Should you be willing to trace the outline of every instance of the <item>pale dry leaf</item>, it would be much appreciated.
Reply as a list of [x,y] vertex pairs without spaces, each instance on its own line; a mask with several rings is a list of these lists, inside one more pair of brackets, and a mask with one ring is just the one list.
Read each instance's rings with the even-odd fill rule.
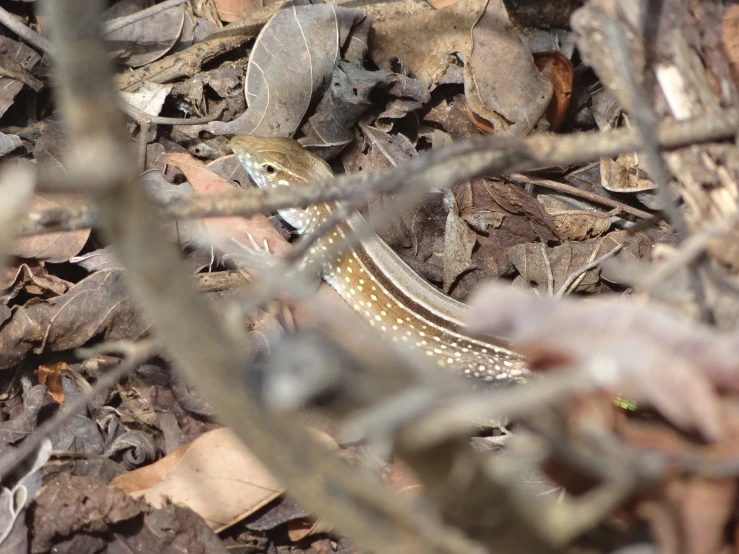
[[10,134],[0,133],[0,156],[3,156],[22,146],[21,139],[16,135]]
[[161,460],[149,466],[116,477],[111,483],[136,498],[143,498],[156,507],[162,507],[164,497],[185,505],[203,517],[212,528],[219,529],[252,513],[281,494],[283,490],[281,486],[229,428],[219,428],[204,434],[188,444],[177,449]]
[[[606,253],[599,240],[586,242],[570,242],[553,247],[547,247],[539,243],[527,243],[511,247],[508,251],[511,262],[520,274],[523,281],[543,292],[550,291],[556,293],[573,273],[577,273],[600,254]],[[590,268],[578,283],[575,292],[592,292],[599,279],[599,268]]]
[[739,82],[739,4],[729,4],[726,8],[722,21],[722,32],[721,41],[723,48],[731,67],[735,82]]
[[384,5],[385,12],[382,17],[373,20],[373,35],[371,55],[377,65],[383,68],[390,58],[397,57],[413,71],[424,85],[431,88],[442,79],[450,64],[452,54],[459,53],[466,61],[472,50],[471,28],[484,10],[487,3],[485,0],[459,0],[452,5],[436,10],[420,2],[407,2]]
[[590,210],[564,210],[566,211],[550,212],[554,220],[555,227],[562,238],[566,241],[582,241],[590,238],[597,237],[607,232],[611,225],[609,214]]
[[511,24],[503,0],[488,0],[485,10],[472,29],[473,45],[469,57],[465,57],[465,93],[470,111],[491,123],[497,135],[516,137],[526,136],[536,125],[548,108],[553,92],[552,83],[537,69],[532,56],[522,42]]
[[167,85],[152,83],[145,81],[139,89],[135,93],[121,92],[119,93],[127,103],[144,112],[150,115],[159,115],[163,105],[172,88],[172,85]]
[[[185,18],[185,8],[182,4],[170,8],[136,23],[106,34],[105,39],[115,53],[130,67],[139,67],[155,61],[164,55],[175,45],[181,34]],[[104,13],[103,20],[108,21],[113,19],[130,15],[148,7],[151,3],[147,0],[119,0]]]
[[[16,240],[10,248],[10,253],[21,258],[42,260],[54,263],[60,263],[65,262],[80,252],[86,243],[90,234],[90,228],[74,231],[68,231],[29,236]],[[41,211],[62,206],[79,200],[79,198],[71,195],[35,195],[32,199],[28,208],[32,211]]]
[[448,292],[455,281],[461,274],[474,266],[472,262],[472,252],[477,240],[475,234],[463,219],[459,216],[456,201],[449,210],[447,217],[444,238],[444,253],[443,257],[444,267],[444,291]]
[[607,191],[622,193],[635,193],[655,189],[656,185],[650,180],[639,166],[639,159],[637,154],[632,153],[619,156],[615,161],[609,158],[602,158],[600,162],[601,174],[601,184]]
[[245,81],[245,92],[248,108],[242,116],[228,123],[212,122],[207,129],[216,134],[243,134],[274,137],[288,137],[294,134],[309,109],[312,100],[324,90],[330,82],[334,67],[341,57],[341,49],[351,34],[353,28],[365,19],[365,11],[320,3],[313,4],[308,0],[294,0],[284,5],[266,24],[257,38],[250,56]]

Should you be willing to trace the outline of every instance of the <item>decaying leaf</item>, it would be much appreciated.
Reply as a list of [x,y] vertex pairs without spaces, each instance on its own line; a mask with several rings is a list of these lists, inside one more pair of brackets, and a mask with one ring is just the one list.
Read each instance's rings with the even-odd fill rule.
[[21,139],[16,135],[0,133],[0,156],[4,156],[10,153],[16,149],[22,146]]
[[459,275],[473,266],[471,258],[473,249],[476,243],[476,235],[463,219],[459,216],[458,209],[454,196],[450,194],[451,200],[447,217],[445,232],[444,255],[443,259],[444,263],[444,291],[448,292],[452,285]]
[[69,370],[69,365],[64,362],[60,362],[51,366],[40,365],[37,370],[36,373],[39,384],[46,386],[48,393],[58,404],[64,404],[64,392],[60,373],[64,370]]
[[164,85],[146,82],[134,93],[124,92],[120,93],[124,100],[135,107],[150,115],[159,115],[163,105],[172,88],[172,85]]
[[[507,237],[496,236],[501,247],[539,239],[544,242],[559,241],[560,239],[552,218],[544,209],[542,204],[521,189],[509,183],[491,179],[475,179],[454,188],[462,216],[468,221],[474,221],[477,231],[500,235],[504,231]],[[483,222],[491,224],[491,229],[482,228]]]
[[225,22],[231,22],[236,20],[243,15],[261,7],[265,4],[260,0],[215,0],[215,5],[218,12],[218,17]]
[[647,238],[642,235],[632,237],[621,231],[612,233],[605,237],[592,239],[581,242],[570,242],[550,248],[534,243],[518,245],[509,249],[509,256],[524,282],[540,290],[558,293],[565,282],[574,274],[581,274],[580,278],[576,280],[567,292],[593,292],[600,279],[600,268],[596,267],[583,271],[591,263],[621,245],[626,246],[615,255],[617,260],[626,257],[631,257],[641,259],[648,255],[649,249],[642,246]]
[[212,528],[223,528],[245,517],[281,494],[282,488],[233,433],[229,429],[221,428],[202,435],[194,441],[178,449],[154,464],[117,477],[112,483],[130,495],[145,499],[154,506],[161,506],[163,495],[189,507],[204,518]]
[[138,317],[135,304],[123,282],[122,271],[102,271],[93,274],[78,283],[62,296],[42,301],[30,301],[24,306],[13,307],[12,316],[0,330],[0,369],[6,369],[14,366],[33,350],[40,351],[47,349],[54,351],[69,350],[83,345],[95,335],[110,340],[127,339],[134,340],[141,337],[149,326]]
[[639,167],[639,159],[637,154],[626,154],[620,156],[615,160],[607,158],[601,159],[601,175],[602,179],[601,183],[604,188],[612,192],[627,193],[633,193],[656,189],[655,185]]
[[564,210],[566,211],[550,212],[554,220],[555,226],[560,236],[565,240],[581,241],[604,234],[611,227],[611,216],[606,213],[599,212],[592,210]]
[[[32,69],[41,58],[34,49],[4,36],[0,38],[0,49],[6,56],[10,57],[16,62],[26,69]],[[24,85],[21,81],[6,75],[0,76],[0,117],[4,114],[13,103],[16,95],[20,92]]]
[[74,284],[49,273],[43,263],[33,260],[28,260],[5,269],[0,275],[0,289],[7,298],[14,298],[21,289],[29,294],[37,296],[47,295],[51,296],[64,294]]
[[[90,234],[90,229],[83,229],[76,231],[50,233],[22,238],[13,243],[10,253],[21,258],[42,260],[54,263],[60,263],[68,260],[79,253],[86,243]],[[29,208],[34,211],[40,211],[60,206],[80,200],[78,196],[66,195],[34,195]]]
[[[341,57],[341,50],[355,28],[366,18],[363,10],[340,7],[333,4],[313,4],[308,0],[294,0],[284,5],[264,27],[257,38],[249,60],[245,82],[245,91],[248,108],[241,117],[228,123],[212,122],[207,128],[217,134],[242,134],[285,137],[292,136],[305,116],[312,100],[323,92],[330,82],[334,67]],[[368,24],[364,23],[364,38],[358,37],[357,43],[367,44],[366,35]]]
[[388,13],[386,17],[379,20],[373,20],[373,40],[370,54],[377,65],[383,67],[391,57],[397,57],[413,71],[425,86],[431,88],[442,79],[451,61],[451,54],[459,52],[462,58],[467,60],[472,48],[471,28],[485,8],[487,2],[483,0],[459,0],[452,5],[436,10],[420,2],[400,3],[396,6],[389,6],[389,10],[401,11]]
[[[170,8],[136,23],[106,34],[105,38],[115,53],[130,67],[140,67],[158,59],[168,52],[175,44],[180,36],[185,19],[185,9],[183,4]],[[146,8],[151,4],[149,0],[119,0],[105,12],[103,19],[107,21],[132,14]]]
[[517,137],[527,135],[536,125],[549,106],[553,91],[552,83],[538,71],[532,57],[512,27],[503,0],[488,0],[485,10],[476,22],[472,30],[473,44],[470,56],[465,59],[465,93],[470,111],[490,122],[498,135]]
[[36,498],[36,508],[34,512],[34,544],[36,552],[48,551],[54,543],[55,536],[65,537],[81,531],[88,533],[102,533],[119,523],[130,519],[140,514],[144,508],[143,504],[125,495],[122,491],[111,486],[107,486],[91,478],[73,476],[62,474],[43,487]]
[[[398,72],[384,70],[374,71],[366,71],[357,61],[340,61],[335,68],[331,85],[316,108],[315,113],[302,128],[305,137],[299,142],[328,160],[339,153],[354,137],[354,128],[359,119],[372,105],[369,96],[383,89],[388,96],[400,99],[405,103],[405,111],[400,116],[406,115],[409,111],[420,108],[430,97],[426,88],[416,79]],[[384,112],[378,118],[389,117],[389,113]],[[397,64],[391,64],[392,68],[403,69]]]

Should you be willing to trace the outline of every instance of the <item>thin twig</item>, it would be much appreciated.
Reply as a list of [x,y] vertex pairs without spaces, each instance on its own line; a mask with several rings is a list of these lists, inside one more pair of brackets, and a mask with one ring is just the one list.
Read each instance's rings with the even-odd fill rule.
[[633,207],[620,201],[580,189],[574,186],[546,179],[533,178],[519,173],[509,175],[512,181],[520,182],[537,186],[543,187],[574,196],[596,203],[606,206],[619,209],[624,213],[643,219],[651,219],[653,214]]

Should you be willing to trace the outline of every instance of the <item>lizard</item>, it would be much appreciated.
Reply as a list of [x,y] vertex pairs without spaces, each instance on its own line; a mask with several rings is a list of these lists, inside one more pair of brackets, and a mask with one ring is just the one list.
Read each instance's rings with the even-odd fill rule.
[[[377,235],[367,229],[369,224],[360,213],[356,212],[319,240],[310,250],[308,256],[318,256],[324,279],[357,313],[386,338],[418,350],[440,367],[449,369],[462,376],[497,383],[525,382],[530,373],[522,356],[510,349],[506,341],[500,338],[476,338],[465,332],[464,319],[466,305],[444,294],[417,274]],[[252,180],[260,189],[295,186],[333,177],[330,165],[289,138],[267,138],[242,135],[231,138],[230,147]],[[300,234],[310,233],[330,216],[337,203],[324,203],[305,208],[292,208],[279,210],[280,217]],[[342,246],[337,254],[328,247],[339,241],[340,246],[348,237],[361,229],[363,238],[357,246]],[[333,252],[330,259],[325,253]]]

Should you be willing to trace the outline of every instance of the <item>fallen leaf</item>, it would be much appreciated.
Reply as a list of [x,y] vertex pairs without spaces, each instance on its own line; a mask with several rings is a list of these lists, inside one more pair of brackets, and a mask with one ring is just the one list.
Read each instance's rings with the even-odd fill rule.
[[[321,3],[312,4],[309,0],[294,0],[285,4],[265,25],[256,40],[249,59],[245,81],[245,92],[248,108],[242,116],[230,122],[211,122],[207,128],[215,134],[242,134],[273,137],[290,137],[298,129],[314,98],[329,85],[334,67],[341,57],[341,51],[355,26],[359,25],[365,17],[365,11]],[[366,33],[364,37],[356,37],[360,43],[367,44]]]
[[153,464],[117,477],[111,483],[135,498],[143,498],[156,507],[161,507],[164,495],[174,502],[186,505],[205,519],[212,528],[224,528],[252,513],[281,494],[283,489],[271,475],[228,428],[221,428],[206,433],[190,443],[179,448],[164,458]]
[[431,88],[442,79],[452,59],[451,55],[457,52],[466,61],[472,49],[471,29],[488,3],[484,0],[459,0],[453,4],[437,10],[419,2],[407,2],[385,5],[382,17],[373,19],[372,47],[370,54],[377,65],[383,68],[390,58],[397,57],[413,71],[427,88]]
[[[21,258],[41,260],[54,263],[65,262],[80,252],[88,240],[90,233],[90,229],[83,229],[75,231],[67,231],[28,236],[15,241],[10,248],[10,254]],[[79,201],[81,197],[70,195],[34,195],[29,206],[30,211],[42,211],[63,206],[68,203],[74,203]]]
[[47,349],[54,351],[70,350],[81,346],[94,337],[106,340],[139,339],[149,328],[138,316],[138,309],[123,281],[123,271],[100,271],[89,276],[78,283],[63,295],[46,300],[31,300],[26,305],[13,307],[12,316],[0,329],[0,369],[6,369],[14,366],[33,350],[40,351]]
[[602,183],[601,184],[607,191],[622,193],[633,193],[656,189],[656,185],[651,181],[640,167],[638,154],[633,153],[619,156],[614,160],[607,158],[602,158],[600,163]]
[[[178,40],[182,31],[185,18],[185,10],[184,5],[180,4],[130,25],[104,35],[106,42],[117,55],[130,67],[140,67],[159,59],[171,49]],[[103,13],[103,21],[108,22],[117,18],[131,15],[150,6],[149,0],[120,0]]]
[[611,217],[609,214],[600,212],[593,210],[561,210],[563,211],[550,212],[559,235],[566,241],[580,241],[599,236],[607,232],[611,225]]
[[20,414],[16,414],[12,419],[0,423],[0,446],[3,447],[14,444],[24,439],[37,428],[37,422],[40,411],[47,403],[51,403],[46,393],[48,391],[44,385],[35,385],[25,394],[22,400],[22,410]]
[[472,28],[473,45],[469,57],[465,57],[465,92],[469,109],[492,124],[497,135],[516,137],[526,136],[536,125],[548,107],[553,93],[552,83],[536,68],[532,56],[521,41],[509,18],[503,0],[488,0],[485,10]]
[[734,76],[735,83],[739,82],[739,5],[735,4],[729,4],[726,8],[722,20],[722,29],[721,44],[731,66],[733,76]]
[[476,235],[463,219],[458,215],[458,208],[454,196],[450,194],[452,206],[449,206],[444,237],[444,282],[443,289],[447,293],[456,279],[464,272],[473,267],[471,258],[473,249],[477,241]]
[[160,114],[164,102],[172,89],[172,85],[165,85],[153,83],[147,81],[135,92],[131,93],[127,92],[120,92],[121,97],[129,104],[146,113],[155,116]]
[[46,386],[49,394],[58,404],[64,404],[64,392],[61,380],[61,374],[62,370],[70,370],[69,365],[64,362],[60,362],[51,366],[40,365],[36,371],[36,373],[39,384]]
[[377,94],[381,91],[390,96],[405,102],[404,109],[395,115],[386,110],[376,119],[387,118],[391,116],[404,117],[409,111],[421,108],[430,98],[428,91],[418,80],[402,73],[402,66],[395,64],[391,66],[399,72],[383,70],[369,72],[356,61],[340,61],[334,70],[331,85],[316,108],[315,112],[301,129],[305,136],[299,142],[327,160],[333,157],[354,139],[354,128],[361,117],[377,100]]
[[533,55],[536,66],[543,75],[549,79],[553,86],[553,96],[547,110],[547,119],[550,125],[550,131],[557,132],[564,121],[572,94],[574,75],[574,69],[570,60],[560,52],[541,52]]
[[[0,39],[0,50],[6,55],[11,57],[14,61],[19,63],[25,69],[32,69],[41,58],[31,47],[3,36]],[[24,86],[22,82],[7,76],[0,76],[0,117],[4,114],[13,103],[16,95],[21,91]]]
[[32,260],[28,260],[6,268],[0,272],[0,290],[4,291],[5,298],[16,296],[19,291],[23,289],[26,293],[36,296],[58,296],[63,294],[74,284],[49,273],[43,263]]
[[22,146],[21,139],[16,135],[10,134],[0,133],[0,156],[4,156],[10,153],[16,149]]
[[255,10],[264,6],[262,0],[215,0],[215,5],[220,19],[225,22],[229,23],[235,21],[245,14]]

